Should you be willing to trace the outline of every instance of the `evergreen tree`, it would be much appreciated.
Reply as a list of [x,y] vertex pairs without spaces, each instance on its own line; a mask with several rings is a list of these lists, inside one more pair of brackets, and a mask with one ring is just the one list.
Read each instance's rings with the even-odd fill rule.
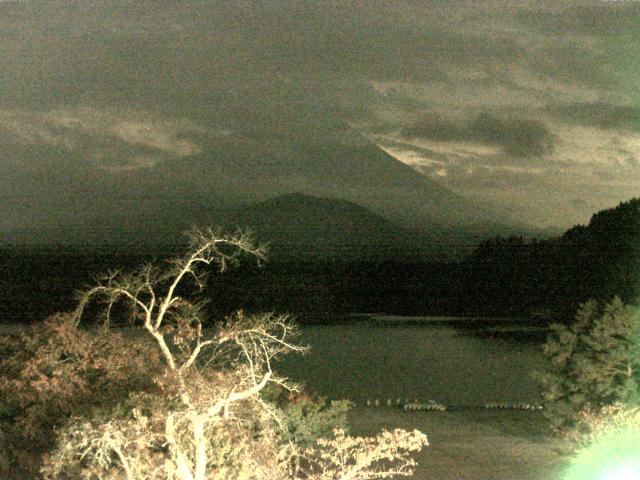
[[640,319],[635,309],[616,297],[604,307],[600,305],[593,299],[581,305],[572,324],[567,326],[555,324],[544,348],[544,354],[548,361],[547,371],[538,374],[538,379],[542,387],[545,415],[555,430],[562,431],[577,425],[584,409],[596,409],[618,402],[637,405],[639,397],[640,369]]

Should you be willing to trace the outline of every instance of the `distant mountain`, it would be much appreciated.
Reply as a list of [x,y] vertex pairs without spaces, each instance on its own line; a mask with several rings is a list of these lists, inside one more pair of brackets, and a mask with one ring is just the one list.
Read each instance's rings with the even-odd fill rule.
[[343,123],[323,116],[299,119],[291,112],[282,112],[281,116],[264,112],[250,122],[239,124],[232,134],[209,144],[192,162],[173,166],[191,171],[181,170],[171,174],[179,178],[189,175],[203,175],[208,191],[202,193],[202,198],[218,198],[229,206],[238,206],[266,200],[275,196],[298,192],[319,197],[344,199],[355,203],[388,220],[423,235],[435,253],[447,252],[459,258],[468,253],[482,240],[497,235],[545,236],[542,232],[466,198],[438,184],[392,156]]
[[346,259],[352,258],[400,258],[429,253],[421,250],[426,246],[420,240],[420,235],[390,221],[352,202],[344,200],[322,198],[299,193],[283,195],[229,212],[225,215],[224,224],[228,228],[249,228],[254,232],[258,240],[269,244],[271,254],[280,257],[330,257]]
[[[149,169],[133,170],[121,175],[93,172],[90,180],[77,176],[78,190],[62,194],[33,212],[21,211],[20,227],[1,233],[0,243],[73,243],[85,244],[108,243],[167,243],[179,237],[179,233],[191,224],[216,223],[229,211],[281,195],[299,192],[317,197],[338,198],[355,203],[377,215],[407,229],[421,233],[435,253],[449,251],[459,256],[467,252],[481,240],[497,234],[507,235],[516,234],[537,235],[534,230],[521,223],[468,200],[436,183],[390,155],[339,120],[334,112],[310,111],[297,107],[285,108],[255,109],[236,118],[229,112],[227,134],[214,136],[191,134],[190,141],[199,146],[198,152],[178,160],[163,162]],[[83,165],[82,153],[69,153],[42,146],[33,151],[23,145],[18,156],[26,160],[33,155],[51,159],[52,164],[63,163],[72,155],[79,156],[73,161]]]
[[386,219],[350,201],[317,197],[300,193],[282,195],[236,208],[209,208],[178,204],[153,216],[140,215],[133,218],[94,218],[88,225],[71,223],[57,225],[38,231],[24,230],[5,236],[3,243],[24,244],[40,244],[51,238],[62,244],[77,244],[76,238],[84,238],[86,245],[162,245],[181,243],[185,237],[181,234],[193,225],[208,225],[223,226],[227,231],[252,230],[258,241],[269,244],[270,256],[313,259],[335,257],[344,259],[355,258],[396,258],[430,254],[424,250],[427,246],[421,235]]
[[414,230],[439,233],[471,226],[480,231],[480,225],[486,225],[491,233],[503,233],[520,231],[527,226],[514,219],[500,217],[497,213],[434,182],[395,158],[348,127],[339,123],[329,127],[324,125],[303,133],[290,131],[294,126],[281,127],[276,138],[261,130],[239,131],[210,145],[198,159],[199,164],[196,170],[205,172],[212,192],[218,190],[220,198],[234,198],[242,203],[265,200],[276,195],[297,192],[328,198],[340,198],[354,202],[381,216]]

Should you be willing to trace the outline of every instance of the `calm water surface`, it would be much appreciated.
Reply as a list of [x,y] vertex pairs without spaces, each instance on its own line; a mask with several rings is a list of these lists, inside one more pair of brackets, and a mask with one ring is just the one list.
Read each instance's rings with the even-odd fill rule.
[[411,326],[373,327],[363,323],[343,325],[304,327],[299,341],[311,347],[311,351],[305,355],[291,355],[280,362],[278,372],[306,385],[308,389],[333,399],[346,398],[362,403],[368,398],[417,398],[421,400],[433,399],[447,404],[470,405],[510,401],[537,403],[539,399],[537,387],[530,374],[543,366],[541,345],[512,342],[507,340],[475,337],[444,326]]
[[[511,401],[539,403],[538,389],[530,374],[543,366],[542,345],[473,336],[447,326],[435,325],[378,327],[363,322],[359,323],[324,326],[308,326],[303,328],[298,343],[307,345],[312,349],[305,355],[294,354],[286,357],[277,364],[277,372],[305,385],[307,389],[332,399],[347,398],[362,404],[366,399],[409,398],[424,401],[430,399],[453,405],[481,405],[486,403]],[[17,331],[25,327],[21,325],[3,325],[2,331]]]

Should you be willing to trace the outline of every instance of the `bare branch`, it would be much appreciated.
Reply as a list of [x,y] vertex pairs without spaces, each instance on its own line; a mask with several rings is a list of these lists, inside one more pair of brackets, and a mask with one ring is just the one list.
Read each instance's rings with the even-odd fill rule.
[[[292,459],[299,463],[303,449],[293,441],[281,411],[260,394],[271,383],[293,391],[299,388],[273,371],[272,361],[285,353],[306,351],[306,347],[293,343],[298,331],[289,317],[270,314],[247,316],[239,312],[211,331],[204,329],[204,304],[191,300],[192,280],[200,289],[204,285],[207,267],[215,266],[221,272],[237,262],[241,255],[249,255],[261,262],[264,258],[264,249],[253,245],[250,235],[240,232],[234,235],[224,235],[220,231],[207,228],[192,231],[187,255],[168,262],[164,272],[147,265],[131,275],[113,271],[100,278],[98,284],[82,293],[73,318],[78,325],[88,304],[95,299],[104,303],[105,326],[109,324],[120,300],[134,319],[155,340],[162,363],[152,379],[159,390],[138,405],[150,418],[135,414],[125,420],[114,418],[99,426],[86,424],[76,431],[81,441],[74,444],[75,452],[82,452],[86,461],[113,479],[113,468],[121,468],[126,478],[170,478],[174,480],[204,480],[208,478],[290,478]],[[320,475],[308,474],[308,480],[388,478],[392,475],[406,475],[413,463],[407,453],[418,450],[427,440],[423,435],[394,433],[374,439],[352,439],[341,434],[318,445],[321,449],[307,452],[309,464],[323,469]],[[397,459],[396,468],[377,469],[376,462],[386,464]]]

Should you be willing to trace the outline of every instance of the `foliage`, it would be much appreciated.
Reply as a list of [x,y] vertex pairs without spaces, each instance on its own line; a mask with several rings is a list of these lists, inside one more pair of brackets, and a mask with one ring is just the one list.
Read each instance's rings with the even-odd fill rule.
[[428,444],[426,436],[417,430],[410,432],[398,429],[391,432],[384,431],[376,437],[350,437],[345,435],[343,431],[338,429],[334,432],[335,438],[318,440],[318,448],[310,448],[305,451],[310,467],[304,478],[311,480],[351,480],[388,479],[401,476],[411,476],[413,472],[412,468],[416,465],[415,461],[411,458],[410,453],[419,451]]
[[317,439],[333,436],[334,429],[338,428],[348,433],[347,414],[352,404],[347,400],[336,400],[328,402],[326,398],[301,391],[292,391],[284,388],[279,385],[271,385],[260,393],[264,400],[274,404],[278,407],[281,416],[280,421],[283,427],[282,433],[287,440],[300,446],[307,447],[314,445]]
[[543,350],[548,362],[548,371],[538,374],[538,379],[542,387],[545,415],[555,430],[562,431],[579,426],[583,410],[596,409],[619,402],[635,405],[638,401],[640,376],[640,322],[636,310],[615,297],[611,302],[603,306],[592,300],[581,305],[573,323],[567,326],[555,324]]
[[158,371],[158,354],[152,344],[145,338],[132,338],[112,331],[106,334],[77,329],[71,315],[58,314],[20,334],[0,338],[0,424],[2,431],[2,442],[0,472],[3,478],[33,478],[38,467],[54,444],[54,431],[72,414],[84,417],[92,417],[115,412],[130,391],[153,391],[156,387],[151,380]]
[[633,428],[640,436],[640,407],[631,406],[621,403],[616,403],[604,406],[597,410],[591,409],[585,409],[580,414],[580,420],[579,424],[581,428],[569,431],[566,438],[570,441],[573,449],[577,451],[583,451],[596,443],[601,439],[610,435],[619,435]]
[[[428,443],[421,432],[396,431],[365,439],[348,437],[340,427],[345,423],[348,403],[329,404],[301,393],[298,386],[278,376],[272,368],[273,360],[287,353],[305,351],[293,342],[297,330],[289,317],[267,314],[247,316],[241,311],[214,325],[204,325],[203,303],[190,299],[205,286],[205,267],[216,265],[221,272],[245,254],[261,260],[265,251],[254,246],[248,236],[241,234],[230,236],[209,229],[192,233],[188,254],[168,262],[163,269],[148,265],[131,274],[111,272],[101,278],[97,285],[79,294],[78,308],[71,314],[50,320],[34,340],[25,335],[2,346],[21,354],[1,364],[3,388],[4,424],[13,439],[7,462],[14,463],[23,439],[35,432],[43,437],[34,452],[42,477],[49,479],[139,479],[188,480],[223,479],[343,479],[388,478],[391,471],[404,475],[411,473],[410,454]],[[102,326],[86,328],[86,317],[97,307]],[[126,319],[129,324],[127,337],[114,333],[112,326]],[[275,389],[281,392],[277,399],[268,395]],[[12,399],[9,388],[19,388]]]

